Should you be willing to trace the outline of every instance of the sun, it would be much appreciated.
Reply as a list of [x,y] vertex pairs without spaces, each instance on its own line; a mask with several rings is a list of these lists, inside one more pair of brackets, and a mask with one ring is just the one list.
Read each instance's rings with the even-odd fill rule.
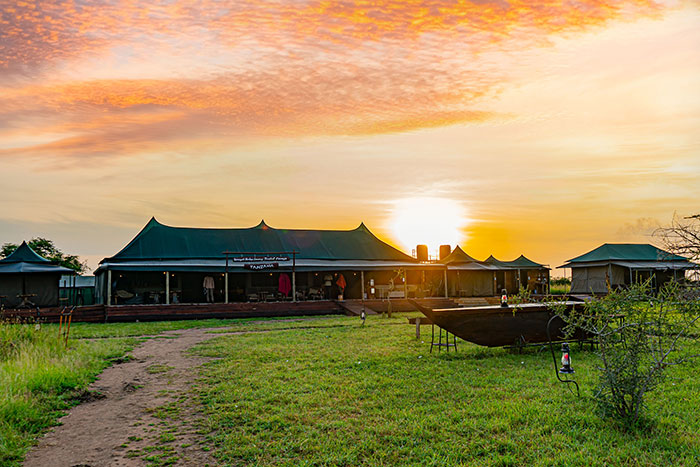
[[454,246],[465,240],[464,229],[468,222],[467,214],[463,205],[456,201],[448,198],[434,197],[412,197],[396,200],[393,204],[389,225],[395,239],[406,251],[410,251],[420,244],[427,244],[430,255],[435,255],[440,245],[447,244]]

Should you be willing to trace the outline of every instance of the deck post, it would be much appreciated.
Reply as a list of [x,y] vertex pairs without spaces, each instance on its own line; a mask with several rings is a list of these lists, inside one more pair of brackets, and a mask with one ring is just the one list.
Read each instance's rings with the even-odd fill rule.
[[447,278],[448,280],[447,271],[447,267],[445,267],[444,272],[444,294],[445,298],[447,298],[449,297],[448,292],[448,287]]
[[166,294],[165,301],[166,305],[170,305],[170,275],[169,271],[164,272],[166,276],[165,287],[165,296]]
[[365,288],[364,275],[364,271],[361,271],[361,297],[363,301],[365,298]]
[[106,304],[111,307],[111,270],[107,268],[107,280],[106,287],[107,285],[106,298]]
[[225,273],[225,281],[224,279],[225,285],[225,303],[228,304],[229,302],[229,275],[227,270]]
[[407,272],[406,268],[403,268],[403,272],[404,288],[404,299],[408,299],[408,289]]
[[229,285],[228,281],[229,277],[228,278],[229,257],[229,253],[227,250],[225,253],[224,251],[225,257],[225,303],[228,304],[229,302],[229,290],[228,285]]
[[416,339],[419,340],[420,340],[420,323],[421,319],[419,315],[416,319]]
[[296,249],[293,249],[292,254],[292,302],[296,302],[296,256],[297,252]]

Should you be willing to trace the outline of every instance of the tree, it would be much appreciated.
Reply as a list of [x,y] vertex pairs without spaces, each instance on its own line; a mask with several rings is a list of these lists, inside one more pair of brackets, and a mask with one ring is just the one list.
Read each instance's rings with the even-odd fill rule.
[[657,229],[654,233],[663,243],[666,248],[673,253],[681,255],[693,260],[700,261],[700,214],[684,217],[680,217],[675,214],[670,226]]
[[[36,253],[52,262],[64,267],[75,270],[78,274],[86,271],[88,269],[86,260],[81,262],[79,256],[66,254],[57,248],[52,240],[47,239],[40,237],[36,237],[26,242]],[[0,249],[0,258],[5,258],[14,252],[20,245],[9,243],[4,243]]]

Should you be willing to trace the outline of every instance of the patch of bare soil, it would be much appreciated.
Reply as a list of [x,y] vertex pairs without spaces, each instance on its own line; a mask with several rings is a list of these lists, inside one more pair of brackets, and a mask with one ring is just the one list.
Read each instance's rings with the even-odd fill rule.
[[208,360],[186,353],[192,346],[221,335],[208,334],[209,329],[189,329],[163,333],[159,337],[146,340],[131,352],[132,358],[106,369],[90,387],[81,404],[75,407],[60,420],[61,424],[46,434],[26,457],[24,467],[78,467],[166,465],[198,466],[217,465],[203,442],[204,435],[201,431],[203,416],[192,393],[192,385],[197,377],[197,368]]

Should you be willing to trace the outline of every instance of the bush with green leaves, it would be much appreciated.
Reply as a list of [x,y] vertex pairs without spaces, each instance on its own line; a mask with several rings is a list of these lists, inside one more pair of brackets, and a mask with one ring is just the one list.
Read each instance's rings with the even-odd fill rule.
[[598,384],[594,392],[594,398],[604,416],[618,419],[631,426],[638,423],[644,412],[646,395],[664,381],[664,372],[668,367],[684,363],[697,356],[688,351],[688,344],[699,337],[700,299],[697,289],[682,286],[674,282],[667,284],[656,294],[648,284],[635,285],[623,290],[611,290],[608,295],[600,299],[587,302],[582,309],[570,313],[568,319],[568,329],[571,333],[577,328],[584,329],[597,341],[600,360]]
[[557,286],[569,286],[571,285],[571,281],[569,278],[565,277],[555,277],[550,279],[550,285]]

